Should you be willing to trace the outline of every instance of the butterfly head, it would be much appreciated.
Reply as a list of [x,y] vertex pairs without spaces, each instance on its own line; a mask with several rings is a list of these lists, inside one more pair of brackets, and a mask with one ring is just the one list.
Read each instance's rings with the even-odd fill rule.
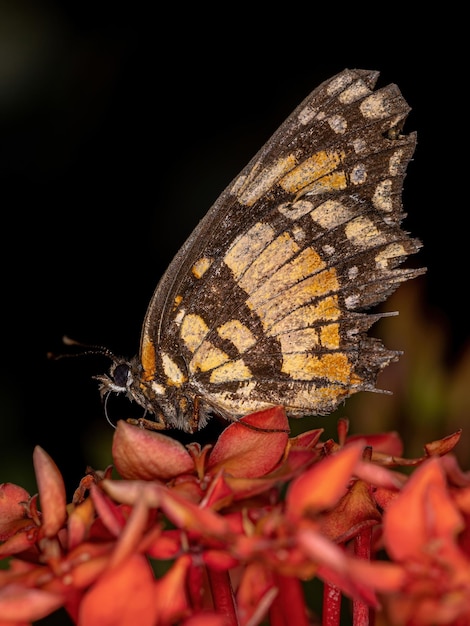
[[106,407],[109,397],[113,394],[123,394],[130,400],[135,402],[143,408],[145,412],[155,413],[155,409],[142,391],[141,376],[141,372],[142,368],[138,361],[137,356],[130,360],[115,355],[114,353],[104,346],[83,344],[65,336],[62,341],[68,346],[74,346],[80,349],[80,351],[56,355],[49,352],[49,358],[58,359],[88,355],[101,355],[111,360],[111,365],[107,374],[99,375],[92,377],[99,382],[99,391],[105,406],[105,412],[108,422],[112,423],[108,415]]
[[149,412],[154,413],[154,409],[152,405],[146,397],[142,390],[141,379],[141,367],[138,363],[137,358],[129,360],[115,356],[109,353],[108,356],[112,357],[112,364],[107,374],[98,375],[94,377],[99,383],[99,392],[106,406],[108,399],[111,394],[123,394],[130,400],[135,402],[145,410],[145,413]]

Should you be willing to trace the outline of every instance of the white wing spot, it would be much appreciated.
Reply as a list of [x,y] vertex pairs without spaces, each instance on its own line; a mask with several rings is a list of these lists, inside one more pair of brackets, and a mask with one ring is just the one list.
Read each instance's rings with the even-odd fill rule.
[[373,205],[379,210],[386,212],[390,212],[393,210],[392,191],[392,181],[389,179],[380,182],[377,186],[372,198]]
[[334,246],[327,244],[323,246],[322,245],[322,250],[329,256],[334,254],[335,253],[335,249]]
[[380,245],[386,242],[386,237],[375,225],[372,220],[364,216],[358,216],[347,224],[345,228],[345,232],[347,237],[351,243],[363,249],[365,249]]
[[329,96],[334,96],[343,91],[354,79],[350,72],[344,72],[334,77],[329,83],[327,87],[327,92]]
[[347,121],[344,116],[337,114],[339,115],[334,115],[330,117],[327,121],[331,129],[337,134],[343,134],[347,129]]
[[402,161],[403,154],[403,150],[398,150],[390,157],[389,166],[389,171],[390,175],[395,176],[400,173],[400,168]]
[[364,139],[360,138],[358,138],[353,140],[352,144],[354,151],[355,149],[356,154],[363,154],[367,152],[367,144]]
[[390,113],[390,105],[388,92],[374,92],[360,104],[360,108],[362,115],[367,119],[381,119],[387,117]]
[[358,184],[362,184],[366,181],[367,177],[367,172],[365,164],[361,163],[357,163],[353,168],[350,175],[350,179],[352,183],[356,185]]
[[339,97],[339,101],[343,104],[349,104],[355,102],[371,93],[371,91],[364,82],[360,79],[358,80],[349,87],[342,92]]
[[353,294],[345,298],[345,304],[348,309],[356,309],[360,302],[360,295],[358,294]]
[[359,271],[357,266],[353,266],[348,269],[348,277],[350,280],[354,280],[358,275]]

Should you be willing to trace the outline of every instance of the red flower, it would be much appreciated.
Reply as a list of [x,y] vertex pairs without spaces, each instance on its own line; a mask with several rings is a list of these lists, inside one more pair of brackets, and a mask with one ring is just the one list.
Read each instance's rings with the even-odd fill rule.
[[465,530],[468,537],[468,513],[459,509],[459,503],[470,502],[470,476],[462,477],[461,485],[453,485],[447,473],[449,463],[437,457],[432,457],[416,470],[398,498],[391,502],[384,517],[384,542],[390,557],[395,561],[403,564],[407,575],[403,585],[398,592],[385,599],[391,623],[398,625],[412,623],[417,626],[424,624],[450,624],[463,626],[470,623],[470,556],[458,539]]
[[[318,576],[325,583],[324,624],[333,624],[342,592],[353,599],[355,624],[367,624],[369,610],[383,605],[394,620],[405,599],[426,618],[421,582],[437,596],[428,564],[451,567],[455,576],[445,581],[451,591],[467,589],[466,573],[470,500],[466,479],[449,457],[438,461],[400,459],[401,443],[395,435],[347,439],[347,423],[339,422],[339,442],[320,442],[320,429],[289,438],[285,412],[278,407],[248,416],[226,428],[213,446],[183,445],[167,436],[119,421],[113,444],[114,463],[122,479],[111,480],[111,468],[84,476],[71,504],[66,505],[63,481],[55,465],[45,452],[38,447],[33,455],[39,488],[39,500],[14,485],[4,485],[0,493],[0,554],[12,557],[10,568],[0,573],[0,624],[24,626],[63,606],[78,625],[171,625],[177,623],[187,626],[236,624],[255,626],[268,616],[272,625],[309,624],[302,582]],[[454,483],[446,492],[442,477],[419,482],[396,472],[397,465],[421,465],[415,475],[437,465]],[[414,513],[415,537],[402,543],[404,508]],[[429,446],[428,453],[448,454],[459,437]],[[391,560],[377,560],[378,550],[385,545]],[[410,492],[420,492],[419,505],[411,505]],[[461,608],[453,614],[461,616],[464,600],[447,603]],[[425,515],[428,500],[436,518]],[[416,485],[433,484],[431,490]],[[432,541],[440,539],[439,549]]]

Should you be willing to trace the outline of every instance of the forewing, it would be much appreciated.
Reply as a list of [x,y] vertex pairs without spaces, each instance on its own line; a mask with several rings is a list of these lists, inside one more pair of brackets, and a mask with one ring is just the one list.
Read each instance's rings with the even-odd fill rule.
[[355,391],[374,388],[378,372],[397,356],[365,333],[377,317],[362,311],[384,300],[403,281],[418,275],[422,271],[397,268],[410,255],[421,247],[403,231],[401,194],[406,167],[414,151],[416,137],[399,133],[410,109],[395,84],[373,91],[379,73],[361,70],[346,70],[321,85],[305,99],[216,202],[176,256],[156,290],[146,315],[141,342],[141,357],[147,379],[159,378],[177,386],[187,380],[192,392],[217,409],[235,416],[273,404],[283,404],[291,416],[328,413]]

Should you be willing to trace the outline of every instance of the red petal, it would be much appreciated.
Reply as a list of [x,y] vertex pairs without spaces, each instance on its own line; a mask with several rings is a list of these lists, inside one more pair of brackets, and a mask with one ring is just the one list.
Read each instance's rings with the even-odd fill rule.
[[50,456],[39,446],[36,446],[33,453],[33,460],[38,487],[40,503],[42,514],[42,531],[46,537],[51,537],[55,536],[64,524],[67,516],[66,507],[66,492],[64,482],[57,466]]
[[381,523],[381,517],[369,492],[368,486],[362,481],[356,481],[335,507],[324,515],[321,522],[322,532],[337,543],[344,543],[357,534],[361,528]]
[[0,484],[0,541],[2,544],[0,547],[0,558],[26,550],[36,541],[38,528],[32,519],[28,518],[26,504],[30,499],[30,495],[22,488],[16,485],[9,483]]
[[206,611],[196,615],[191,616],[183,622],[183,626],[227,626],[227,621],[226,616],[214,613],[210,613]]
[[[230,476],[224,476],[224,479],[232,494],[232,499],[236,501],[237,500],[246,499],[269,491],[270,489],[285,479],[283,475],[280,479],[277,475],[273,477],[259,478],[238,478]],[[217,503],[218,508],[220,508],[219,503]],[[226,505],[223,501],[222,504]]]
[[237,592],[237,602],[240,624],[243,626],[247,624],[259,624],[267,613],[277,593],[277,589],[274,582],[271,571],[260,563],[254,562],[247,565],[245,570]]
[[100,520],[107,530],[117,538],[120,534],[126,522],[126,518],[121,508],[103,493],[101,489],[94,484],[90,490],[91,499],[90,499],[93,503]]
[[64,599],[60,595],[41,590],[24,588],[19,586],[11,586],[0,590],[0,610],[1,620],[14,622],[25,622],[29,623],[43,618],[49,615],[63,605]]
[[110,567],[115,567],[128,558],[133,552],[137,552],[137,547],[143,536],[146,528],[149,515],[147,504],[143,501],[138,501],[132,510],[125,526],[120,535],[110,562]]
[[162,560],[167,559],[174,559],[177,555],[181,553],[181,545],[182,541],[181,532],[175,529],[171,529],[164,532],[153,541],[147,549],[146,553],[151,557]]
[[355,469],[355,475],[369,484],[378,487],[390,489],[398,489],[402,487],[404,480],[403,476],[384,467],[371,462],[361,462],[360,460]]
[[86,589],[98,579],[103,572],[107,571],[110,557],[114,545],[109,543],[104,544],[94,543],[82,543],[67,556],[67,563],[70,564],[70,571],[67,575],[68,583],[70,582],[70,586],[79,590]]
[[127,626],[131,624],[138,624],[138,626],[154,626],[157,621],[155,583],[151,569],[144,557],[140,555],[133,555],[118,567],[106,573],[98,581],[84,596],[79,613],[79,626]]
[[113,438],[113,457],[116,468],[122,478],[147,480],[158,479],[165,481],[182,474],[194,471],[194,463],[190,455],[183,445],[170,437],[129,424],[121,420],[118,424]]
[[283,408],[278,406],[269,409],[251,414],[232,424],[224,430],[210,454],[208,468],[213,474],[223,467],[224,471],[236,477],[260,477],[272,470],[281,460],[287,446],[289,424]]
[[210,568],[214,570],[222,571],[226,571],[237,566],[239,564],[238,560],[226,551],[222,550],[206,549],[202,556],[205,564]]
[[188,602],[185,590],[188,571],[191,564],[191,558],[186,555],[177,560],[166,574],[156,582],[154,589],[154,593],[157,600],[157,613],[158,619],[156,623],[163,626],[164,625],[177,623],[188,612]]
[[344,494],[354,469],[362,455],[364,444],[358,441],[357,443],[349,445],[332,455],[324,458],[318,462],[310,469],[292,482],[287,493],[286,502],[287,506],[286,513],[295,519],[307,513],[315,513],[333,506]]
[[69,516],[67,524],[68,528],[68,549],[70,550],[79,545],[88,534],[88,532],[92,525],[95,517],[95,510],[92,499],[88,498],[73,509]]
[[210,509],[200,507],[179,497],[175,493],[168,491],[162,498],[160,508],[174,525],[181,529],[190,530],[203,535],[214,536],[224,536],[229,530],[228,524],[225,518]]
[[22,503],[27,503],[30,497],[28,492],[21,487],[11,483],[5,483],[0,485],[0,541],[6,536],[10,534],[11,523],[20,520],[24,520],[26,516],[26,509]]
[[304,448],[313,449],[318,442],[320,438],[324,431],[324,429],[316,429],[314,430],[307,431],[289,439],[290,449]]
[[211,482],[203,500],[202,505],[214,510],[218,510],[229,505],[233,499],[233,491],[226,482],[224,474],[221,472],[214,477],[215,478]]
[[401,561],[412,558],[420,558],[424,546],[437,537],[446,539],[454,537],[462,527],[463,521],[448,492],[444,473],[438,458],[434,456],[417,469],[398,496],[390,502],[384,516],[384,537],[388,552],[395,559]]
[[403,452],[403,443],[398,433],[392,430],[391,432],[368,435],[353,435],[348,438],[348,444],[361,439],[365,444],[373,448],[373,453],[379,453],[394,456],[401,456]]
[[373,587],[377,592],[386,593],[399,591],[403,586],[406,580],[406,575],[405,571],[402,567],[392,563],[377,561],[369,561],[362,559],[351,559],[349,561],[349,571],[352,579],[357,583]]
[[278,480],[287,481],[306,469],[319,459],[319,454],[316,450],[312,450],[303,448],[291,448],[288,453],[287,457],[283,463],[271,473],[267,476]]
[[390,502],[396,498],[400,492],[396,490],[392,490],[384,488],[377,488],[373,494],[374,499],[379,507],[384,510],[388,507]]
[[425,450],[428,455],[444,455],[451,451],[457,444],[461,438],[462,430],[460,430],[446,437],[439,440],[435,441],[429,443],[424,446]]
[[36,543],[38,535],[38,527],[34,526],[26,529],[22,532],[18,532],[9,538],[0,545],[0,558],[4,558],[9,556],[27,551],[33,545]]
[[462,470],[456,457],[452,455],[445,455],[440,460],[441,464],[446,474],[448,482],[450,485],[462,488],[470,486],[470,472]]
[[373,607],[377,602],[374,592],[374,576],[370,575],[370,580],[355,580],[352,570],[352,564],[359,559],[352,559],[337,545],[318,533],[302,529],[297,535],[299,543],[305,554],[318,564],[318,576],[331,585],[338,586],[344,593],[367,602]]

